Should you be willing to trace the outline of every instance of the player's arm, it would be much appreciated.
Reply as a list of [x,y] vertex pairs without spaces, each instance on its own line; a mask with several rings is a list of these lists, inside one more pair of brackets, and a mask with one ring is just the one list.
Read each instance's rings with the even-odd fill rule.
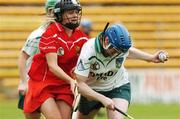
[[68,75],[58,66],[57,61],[58,60],[57,57],[57,53],[47,53],[46,56],[48,66],[50,71],[54,74],[61,79],[65,80],[71,84],[71,87],[72,91],[73,91],[75,83],[74,79],[73,79]]
[[88,79],[87,77],[76,74],[76,76],[77,80],[76,78],[78,85],[78,90],[80,94],[91,100],[94,100],[99,101],[106,107],[110,109],[114,109],[114,102],[109,98],[108,98],[101,94],[93,90],[85,83]]
[[27,76],[26,67],[26,62],[30,56],[28,54],[23,51],[22,51],[19,57],[18,64],[19,71],[20,81],[18,88],[19,91],[22,91],[20,92],[24,94],[27,88],[27,83],[26,74]]
[[[151,62],[157,63],[164,62],[159,59],[159,54],[162,52],[164,52],[167,56],[168,57],[167,53],[164,51],[160,50],[153,54],[148,53],[138,49],[134,47],[132,47],[129,49],[129,53],[128,58],[133,59],[138,59],[150,62]],[[167,60],[168,59],[164,60],[167,61]]]
[[147,61],[151,61],[153,59],[153,55],[145,52],[134,47],[132,47],[129,49],[129,53],[128,58],[133,59],[138,59]]

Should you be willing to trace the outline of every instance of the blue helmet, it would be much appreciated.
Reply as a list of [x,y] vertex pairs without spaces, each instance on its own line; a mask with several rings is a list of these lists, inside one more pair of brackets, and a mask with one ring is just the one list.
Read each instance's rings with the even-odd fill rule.
[[132,45],[130,36],[128,31],[126,27],[122,25],[118,24],[115,24],[113,25],[107,29],[104,33],[104,38],[107,37],[108,37],[109,41],[109,42],[113,47],[119,51],[123,52],[124,53],[128,51],[128,50]]

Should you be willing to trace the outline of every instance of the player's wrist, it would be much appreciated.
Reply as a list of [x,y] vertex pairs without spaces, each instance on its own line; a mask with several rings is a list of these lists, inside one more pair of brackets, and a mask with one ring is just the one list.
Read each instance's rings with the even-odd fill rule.
[[143,59],[145,59],[145,61],[150,62],[154,62],[154,55],[149,55]]
[[26,84],[27,82],[27,80],[23,79],[21,79],[20,82],[20,84]]

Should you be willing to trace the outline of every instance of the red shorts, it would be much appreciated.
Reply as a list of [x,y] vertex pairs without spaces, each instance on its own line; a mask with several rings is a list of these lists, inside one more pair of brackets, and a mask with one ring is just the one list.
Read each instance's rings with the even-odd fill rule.
[[29,86],[28,91],[25,97],[24,106],[24,112],[33,112],[40,108],[40,107],[47,99],[51,97],[55,99],[56,100],[62,100],[72,107],[73,102],[74,98],[74,94],[73,96],[71,89],[70,91],[70,86],[69,84],[57,85],[50,85],[46,84],[43,82],[42,81],[38,82],[31,80],[29,80]]

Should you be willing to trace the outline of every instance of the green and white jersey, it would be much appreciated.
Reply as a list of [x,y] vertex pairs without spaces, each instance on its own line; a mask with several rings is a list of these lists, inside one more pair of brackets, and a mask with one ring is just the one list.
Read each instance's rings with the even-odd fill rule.
[[89,40],[84,44],[75,69],[75,73],[89,78],[87,82],[86,83],[93,89],[97,91],[109,91],[113,89],[121,86],[129,82],[128,77],[128,73],[127,73],[125,68],[124,67],[124,63],[128,54],[129,53],[121,54],[117,54],[113,56],[109,57],[105,57],[101,52],[102,50],[102,46],[100,45],[100,41],[98,38],[94,38]]
[[[42,35],[45,31],[45,30],[42,26],[32,32],[28,37],[24,45],[21,50],[22,51],[29,55],[30,56],[27,61],[26,64],[26,71],[28,71],[32,62],[32,59],[35,54],[39,53],[39,47],[38,49],[39,45],[39,42]],[[27,74],[27,79],[29,78]]]

